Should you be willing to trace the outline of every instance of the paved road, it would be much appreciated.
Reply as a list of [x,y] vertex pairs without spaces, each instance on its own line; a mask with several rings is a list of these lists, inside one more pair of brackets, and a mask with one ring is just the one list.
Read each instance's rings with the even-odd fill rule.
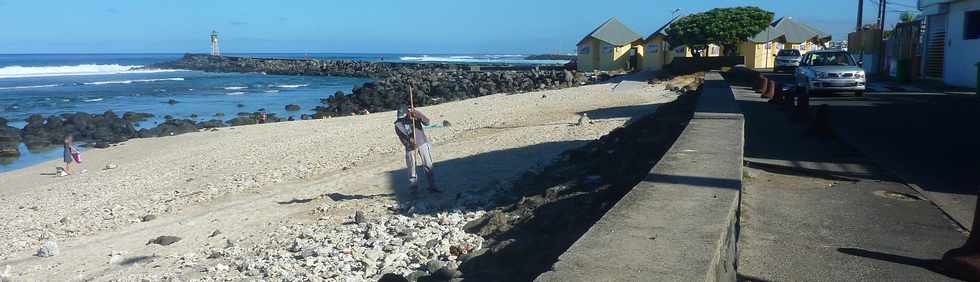
[[859,151],[838,139],[817,137],[804,123],[791,122],[786,112],[760,98],[758,94],[744,88],[734,87],[735,93],[745,117],[745,154],[746,166],[741,200],[738,272],[741,281],[954,281],[933,271],[932,267],[946,250],[957,247],[965,240],[965,235],[932,204],[906,195],[917,195],[914,190],[893,178],[885,176]]
[[[849,93],[842,93],[819,95],[811,98],[811,105],[829,105],[834,129],[847,142],[852,144],[882,167],[906,181],[924,190],[926,195],[961,225],[967,228],[971,226],[980,183],[980,98],[974,95],[950,94],[939,92],[904,92],[880,91],[867,93],[864,97],[854,97]],[[792,75],[767,73],[765,74],[779,82],[792,82]],[[877,89],[889,89],[889,87],[873,87]]]

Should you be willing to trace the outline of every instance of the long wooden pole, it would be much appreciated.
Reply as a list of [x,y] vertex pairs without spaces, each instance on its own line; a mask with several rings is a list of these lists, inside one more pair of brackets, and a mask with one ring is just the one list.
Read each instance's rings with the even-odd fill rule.
[[421,153],[418,149],[419,144],[416,143],[417,135],[415,126],[416,126],[414,114],[415,110],[414,103],[413,87],[409,85],[409,90],[410,106],[409,115],[411,123],[412,135],[412,143],[414,148],[415,154],[419,157],[418,161],[423,161],[422,158]]
[[415,121],[414,112],[415,108],[414,106],[413,87],[409,85],[409,92],[410,104],[409,113],[408,113],[410,118],[413,137],[412,135],[412,143],[417,151],[416,136]]

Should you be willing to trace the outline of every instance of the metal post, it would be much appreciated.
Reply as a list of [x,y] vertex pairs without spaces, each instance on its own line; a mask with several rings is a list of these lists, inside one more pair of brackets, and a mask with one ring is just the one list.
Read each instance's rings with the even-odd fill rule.
[[858,0],[858,1],[857,22],[855,31],[859,31],[862,29],[863,9],[863,4],[864,0]]

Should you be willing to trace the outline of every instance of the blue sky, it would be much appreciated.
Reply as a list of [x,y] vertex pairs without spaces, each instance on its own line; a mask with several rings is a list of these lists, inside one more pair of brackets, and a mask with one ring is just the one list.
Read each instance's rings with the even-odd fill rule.
[[[204,52],[208,50],[208,35],[213,28],[220,32],[222,52],[345,52],[368,53],[537,53],[572,52],[577,41],[609,17],[615,16],[640,34],[646,35],[663,24],[674,9],[680,8],[682,13],[695,13],[716,7],[755,6],[775,12],[777,16],[790,16],[832,33],[835,39],[844,39],[855,24],[857,2],[852,0],[790,1],[705,1],[649,0],[591,1],[567,0],[497,0],[493,1],[453,0],[263,1],[179,0],[0,0],[0,53]],[[876,4],[865,0],[865,23],[874,22]],[[893,10],[907,10],[914,6],[916,0],[894,0]],[[890,26],[899,16],[891,11],[888,16]]]

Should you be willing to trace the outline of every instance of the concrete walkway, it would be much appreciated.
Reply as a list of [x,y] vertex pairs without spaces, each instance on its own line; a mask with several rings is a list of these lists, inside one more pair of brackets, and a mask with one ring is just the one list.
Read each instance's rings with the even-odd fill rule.
[[746,121],[745,172],[741,203],[738,270],[740,280],[747,281],[945,281],[950,279],[929,269],[946,250],[960,246],[966,236],[934,205],[908,186],[876,169],[859,151],[834,138],[822,138],[815,135],[802,123],[791,122],[787,114],[774,105],[768,104],[748,88],[733,87]]

